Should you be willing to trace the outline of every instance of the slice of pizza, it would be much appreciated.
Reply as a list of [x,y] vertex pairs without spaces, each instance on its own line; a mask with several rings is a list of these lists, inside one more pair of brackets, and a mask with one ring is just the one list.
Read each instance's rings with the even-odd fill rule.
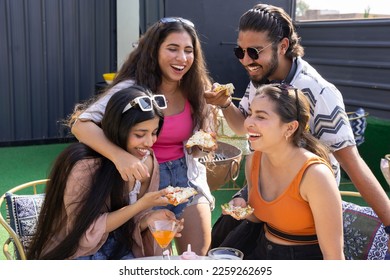
[[197,194],[197,192],[194,188],[190,187],[177,187],[169,186],[167,187],[168,193],[164,196],[168,198],[169,203],[175,206],[176,206],[184,202],[189,198],[192,196]]
[[221,207],[224,211],[225,213],[230,215],[235,218],[239,220],[243,219],[253,213],[254,209],[249,205],[245,206],[247,207],[234,206],[228,203],[221,205]]
[[207,149],[213,148],[217,143],[216,138],[212,135],[216,134],[212,132],[206,132],[202,130],[198,130],[200,131],[195,132],[195,134],[190,137],[186,144],[186,148],[189,148],[196,145],[202,148],[206,148]]
[[229,96],[233,94],[235,88],[233,84],[231,83],[225,84],[221,84],[215,83],[212,89],[213,92],[219,92],[223,90],[227,91],[224,93],[228,96]]

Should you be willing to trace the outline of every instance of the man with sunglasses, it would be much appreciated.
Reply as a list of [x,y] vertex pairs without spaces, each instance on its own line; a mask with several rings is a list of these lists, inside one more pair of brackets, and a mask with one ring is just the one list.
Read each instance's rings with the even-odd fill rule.
[[[333,167],[338,183],[340,179],[339,162],[365,200],[373,209],[386,227],[385,231],[390,235],[390,201],[380,184],[359,154],[345,108],[341,94],[335,86],[324,79],[312,66],[302,59],[304,51],[299,42],[299,38],[291,18],[283,9],[268,4],[257,4],[241,16],[239,23],[239,32],[237,42],[234,52],[236,56],[247,71],[251,80],[241,101],[238,108],[232,103],[232,98],[222,93],[205,92],[206,102],[217,106],[221,109],[228,124],[237,135],[242,135],[246,133],[243,123],[248,114],[248,109],[258,86],[268,83],[275,83],[290,84],[299,89],[308,97],[311,109],[310,132],[330,148]],[[226,215],[220,218],[214,226],[212,247],[219,246],[221,241],[239,222]],[[246,197],[245,188],[234,197]]]

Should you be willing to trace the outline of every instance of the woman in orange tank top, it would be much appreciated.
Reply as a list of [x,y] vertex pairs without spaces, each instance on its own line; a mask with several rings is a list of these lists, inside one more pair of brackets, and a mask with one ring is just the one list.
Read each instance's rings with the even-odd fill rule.
[[344,259],[341,197],[329,162],[327,149],[307,131],[310,112],[308,101],[301,91],[286,85],[271,84],[260,87],[251,103],[250,114],[244,123],[249,135],[249,141],[254,152],[246,160],[246,175],[248,180],[249,194],[249,203],[255,210],[247,219],[251,221],[265,221],[264,231],[251,258],[258,259]]

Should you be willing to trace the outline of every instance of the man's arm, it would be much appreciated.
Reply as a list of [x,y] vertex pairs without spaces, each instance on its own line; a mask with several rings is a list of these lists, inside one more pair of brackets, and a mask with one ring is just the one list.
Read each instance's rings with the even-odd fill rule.
[[224,116],[230,128],[233,130],[236,135],[241,136],[246,134],[247,132],[244,126],[245,117],[242,113],[232,102],[227,108],[223,109],[222,110]]
[[386,193],[370,169],[365,162],[360,156],[356,146],[350,146],[334,152],[334,155],[340,164],[364,199],[376,213],[384,225],[385,226],[390,226],[390,201]]
[[234,104],[232,101],[232,97],[225,94],[225,91],[216,92],[210,91],[206,91],[204,95],[207,103],[217,106],[221,109],[226,120],[229,126],[237,136],[245,135],[247,132],[244,127],[245,116],[242,113]]

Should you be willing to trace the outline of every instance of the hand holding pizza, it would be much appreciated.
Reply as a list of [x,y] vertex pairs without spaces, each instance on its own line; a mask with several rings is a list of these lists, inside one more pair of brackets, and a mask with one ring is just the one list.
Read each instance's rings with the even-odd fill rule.
[[218,93],[222,91],[224,91],[224,94],[227,96],[231,96],[234,92],[235,87],[234,86],[232,83],[224,84],[214,83],[212,89],[213,92]]
[[205,91],[204,96],[206,100],[207,103],[213,105],[217,106],[220,108],[225,108],[229,107],[231,102],[232,102],[232,97],[231,97],[234,92],[234,86],[232,83],[224,84],[214,83],[211,89],[207,91]]
[[244,206],[239,206],[227,203],[222,205],[221,206],[222,210],[224,214],[227,214],[238,220],[240,220],[244,219],[253,213],[254,209],[250,205]]
[[169,203],[175,206],[176,206],[182,203],[187,202],[190,197],[195,195],[198,193],[197,192],[194,188],[190,187],[178,187],[168,186],[168,187],[164,189],[168,191],[165,195],[165,196],[168,200]]

